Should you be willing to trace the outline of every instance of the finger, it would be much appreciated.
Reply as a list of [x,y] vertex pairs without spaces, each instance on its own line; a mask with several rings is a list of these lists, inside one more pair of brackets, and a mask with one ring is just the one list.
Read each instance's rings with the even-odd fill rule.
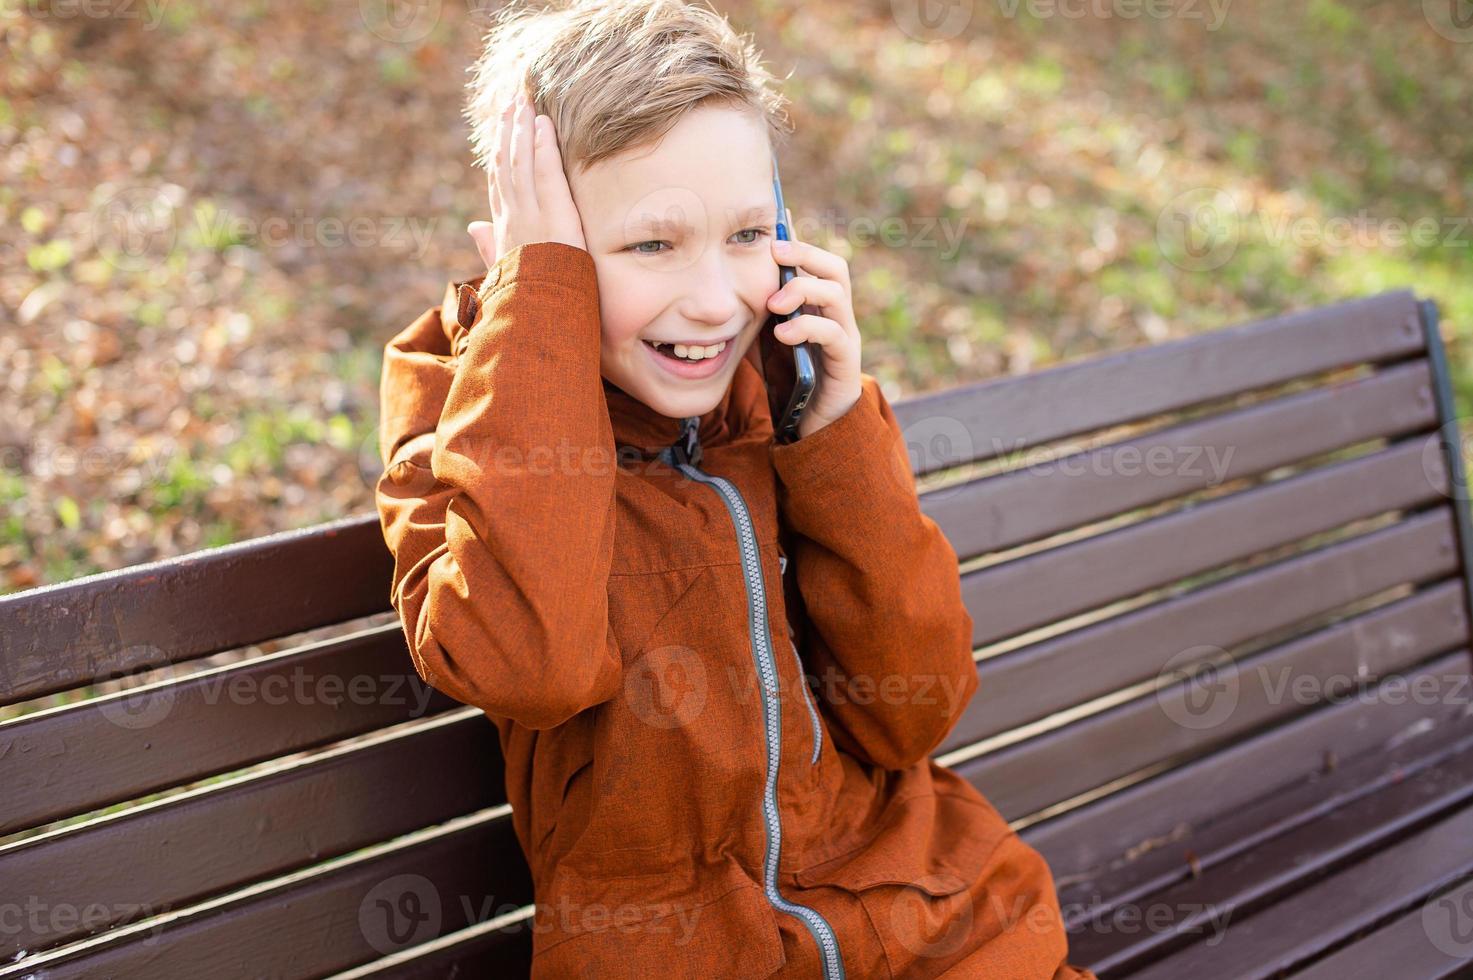
[[846,339],[844,328],[834,320],[814,314],[804,314],[777,325],[774,329],[774,335],[780,340],[793,346],[803,342],[813,342],[825,347],[835,347],[842,344]]
[[513,122],[513,130],[510,157],[511,172],[515,198],[522,207],[536,207],[535,184],[533,173],[533,152],[530,134],[533,113],[527,93],[524,88],[519,96]]
[[778,242],[774,239],[774,256],[781,265],[800,266],[814,276],[849,285],[850,277],[848,263],[842,257],[811,244],[794,241],[788,242],[788,254],[784,256],[777,254]]
[[809,276],[795,278],[772,294],[768,300],[768,308],[775,313],[784,314],[791,312],[806,304],[828,310],[840,309],[847,291],[843,284],[827,279]]
[[559,205],[569,196],[558,143],[551,117],[546,115],[536,115],[534,119],[534,177],[540,202]]
[[496,164],[494,168],[494,174],[497,197],[493,214],[499,218],[504,211],[505,204],[514,196],[510,181],[510,150],[512,134],[511,120],[515,105],[514,97],[503,108],[498,124]]
[[483,221],[473,221],[467,226],[467,231],[471,236],[479,254],[488,269],[495,267],[497,256],[492,223]]

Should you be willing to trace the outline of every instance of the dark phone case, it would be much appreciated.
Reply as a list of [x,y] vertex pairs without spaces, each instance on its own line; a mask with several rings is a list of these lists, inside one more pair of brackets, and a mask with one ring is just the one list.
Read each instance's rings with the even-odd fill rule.
[[782,422],[792,401],[797,379],[798,348],[803,348],[810,359],[816,381],[819,364],[818,345],[807,342],[795,346],[787,344],[776,338],[773,331],[778,322],[787,318],[779,318],[777,314],[769,314],[759,334],[760,355],[769,401],[769,410],[774,432],[774,440],[780,443],[790,442],[797,438],[796,430],[785,435],[781,430]]

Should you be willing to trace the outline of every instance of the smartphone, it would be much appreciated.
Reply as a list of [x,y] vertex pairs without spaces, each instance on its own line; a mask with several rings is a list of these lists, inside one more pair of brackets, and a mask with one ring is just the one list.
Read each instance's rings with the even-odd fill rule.
[[[762,367],[768,394],[775,442],[790,443],[798,439],[798,423],[817,390],[819,345],[805,341],[793,346],[777,339],[773,331],[777,325],[801,314],[804,310],[802,306],[787,314],[771,314],[760,335]],[[776,205],[776,239],[790,241],[777,160],[773,154],[773,182]],[[779,265],[779,287],[785,285],[796,276],[796,267]]]

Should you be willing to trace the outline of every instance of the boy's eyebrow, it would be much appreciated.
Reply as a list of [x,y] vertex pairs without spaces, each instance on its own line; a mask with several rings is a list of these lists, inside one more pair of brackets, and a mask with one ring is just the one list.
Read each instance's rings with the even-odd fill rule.
[[[691,232],[691,228],[682,215],[667,211],[666,215],[649,212],[643,213],[626,225],[626,230],[631,232],[643,230],[653,233]],[[775,213],[775,203],[766,203],[749,206],[736,212],[734,217],[739,224],[757,220],[772,220]]]

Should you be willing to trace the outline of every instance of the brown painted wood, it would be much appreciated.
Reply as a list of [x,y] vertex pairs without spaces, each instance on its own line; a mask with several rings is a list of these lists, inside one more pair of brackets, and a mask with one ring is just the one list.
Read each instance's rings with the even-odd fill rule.
[[[1388,696],[1398,688],[1388,688],[1386,697],[1335,704],[1291,718],[1283,724],[1250,734],[1212,753],[1200,756],[1067,812],[1024,828],[1019,834],[1044,855],[1059,880],[1091,874],[1105,864],[1183,831],[1207,824],[1224,813],[1310,779],[1317,778],[1331,758],[1349,760],[1368,753],[1388,751],[1398,744],[1437,744],[1430,734],[1455,722],[1465,711],[1458,703],[1419,703],[1417,698]],[[1466,649],[1452,652],[1402,673],[1396,684],[1439,684],[1451,692],[1468,682],[1470,655]]]
[[1008,471],[921,493],[921,509],[940,526],[962,559],[1000,551],[1228,482],[1253,477],[1338,450],[1379,439],[1393,440],[1435,428],[1436,420],[1428,362],[1424,359],[1383,369],[1373,374],[1176,424],[1054,459],[1035,460],[1023,453]]
[[[1117,906],[1111,913],[1091,916],[1076,925],[1070,939],[1070,951],[1097,971],[1129,971],[1168,953],[1217,938],[1233,939],[1222,930],[1325,876],[1395,846],[1399,839],[1427,824],[1450,817],[1473,804],[1473,749],[1455,753],[1374,793],[1363,794],[1335,810],[1223,859],[1204,854],[1202,872],[1140,899]],[[1464,859],[1473,863],[1473,848],[1468,848]]]
[[[1384,926],[1375,929],[1328,956],[1293,974],[1294,980],[1385,980],[1391,976],[1400,980],[1442,980],[1454,977],[1467,977],[1473,966],[1473,954],[1468,951],[1466,942],[1461,936],[1439,933],[1436,940],[1429,934],[1428,921],[1467,921],[1467,909],[1473,908],[1473,881],[1464,881],[1448,891],[1429,898]],[[1424,912],[1426,905],[1433,906],[1434,912]]]
[[362,515],[0,597],[0,706],[106,680],[388,610],[392,562],[376,515]]
[[[485,820],[438,830],[425,839],[394,843],[378,851],[349,856],[332,867],[272,883],[256,892],[223,898],[220,902],[173,910],[174,917],[164,922],[142,921],[134,933],[105,937],[93,945],[32,964],[29,974],[53,980],[74,980],[105,976],[120,980],[156,980],[161,977],[223,977],[248,976],[319,977],[360,965],[528,904],[532,899],[531,885],[507,820]],[[400,932],[394,943],[389,924]]]
[[1206,332],[1195,336],[1051,367],[1022,377],[994,379],[915,397],[895,406],[896,416],[909,440],[920,443],[918,474],[1018,451],[1065,438],[1192,407],[1213,400],[1352,365],[1404,360],[1426,348],[1412,291],[1398,290]]
[[1275,837],[1320,818],[1363,797],[1381,791],[1457,753],[1473,750],[1473,716],[1454,717],[1443,725],[1430,728],[1417,737],[1389,744],[1344,761],[1337,757],[1332,767],[1252,800],[1239,801],[1156,846],[1123,855],[1087,873],[1056,877],[1055,882],[1066,923],[1070,928],[1107,914],[1123,903],[1138,902]]
[[1445,472],[1436,456],[1424,472],[1424,442],[1413,440],[1120,528],[962,575],[963,594],[974,621],[974,647],[988,644],[1250,557],[1257,553],[1389,511],[1445,503]]
[[[23,895],[49,909],[98,905],[114,914],[96,916],[87,925],[100,930],[140,906],[174,908],[476,811],[505,804],[504,780],[496,730],[482,715],[430,720],[394,733],[201,790],[0,850],[0,875],[8,896]],[[0,930],[0,955],[48,947],[80,936],[81,922],[36,936],[23,930]],[[521,855],[514,840],[506,861]]]
[[1424,585],[1460,570],[1450,508],[1443,506],[1417,514],[1405,521],[1288,558],[979,662],[979,688],[964,714],[941,747],[943,753],[1005,732],[1156,676],[1190,636],[1191,643],[1230,648],[1405,583]]
[[[1200,980],[1240,980],[1271,977],[1305,963],[1332,944],[1408,908],[1473,873],[1473,807],[1465,807],[1381,848],[1346,868],[1265,907],[1252,909],[1228,925],[1229,956],[1220,948],[1197,943],[1129,975],[1138,980],[1162,980],[1190,977]],[[1259,869],[1238,867],[1238,874],[1259,874]],[[1227,880],[1225,888],[1237,887],[1235,881]],[[1380,801],[1386,794],[1378,794],[1369,800]]]
[[0,727],[0,833],[8,834],[192,781],[463,706],[425,684],[413,669],[398,622],[224,667],[158,688],[153,695],[126,692],[24,716]]
[[[1197,754],[1313,708],[1296,702],[1297,685],[1308,681],[1323,698],[1326,693],[1349,697],[1341,688],[1362,672],[1371,679],[1410,667],[1441,652],[1467,643],[1468,631],[1461,587],[1455,581],[1399,600],[1232,663],[1204,677],[1184,680],[1069,724],[954,766],[1010,820],[1034,813],[1115,779],[1183,754]],[[1193,708],[1193,698],[1211,699],[1205,711]],[[1218,720],[1215,716],[1221,705],[1228,709]]]

